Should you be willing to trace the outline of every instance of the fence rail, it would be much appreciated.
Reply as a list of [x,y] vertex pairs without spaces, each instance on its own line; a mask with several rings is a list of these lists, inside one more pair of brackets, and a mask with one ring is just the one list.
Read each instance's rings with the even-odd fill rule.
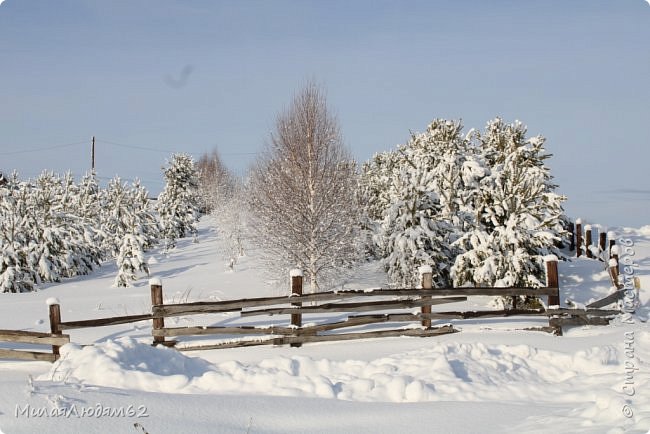
[[[0,330],[0,342],[23,343],[41,345],[51,345],[60,346],[70,342],[70,335],[54,334],[38,332],[12,330]],[[54,361],[58,357],[52,352],[47,352],[33,351],[14,349],[5,349],[3,347],[0,351],[0,358],[7,359],[32,360],[41,361]]]

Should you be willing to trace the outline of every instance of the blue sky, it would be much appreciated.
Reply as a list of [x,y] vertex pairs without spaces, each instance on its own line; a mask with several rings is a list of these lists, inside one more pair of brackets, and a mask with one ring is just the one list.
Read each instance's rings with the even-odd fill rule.
[[570,198],[565,207],[569,215],[605,225],[641,226],[650,222],[650,5],[643,0],[595,1],[277,1],[121,0],[103,1],[61,0],[7,0],[0,5],[0,170],[32,177],[46,169],[80,175],[90,167],[90,136],[97,136],[97,169],[100,177],[141,178],[154,195],[162,188],[161,167],[171,152],[187,152],[197,156],[216,147],[229,167],[242,174],[268,139],[276,117],[306,80],[316,80],[327,89],[329,107],[337,114],[345,140],[359,162],[409,139],[409,131],[423,131],[432,118],[461,118],[466,128],[482,128],[489,119],[500,116],[509,121],[519,119],[528,126],[530,134],[547,136],[547,150],[555,155],[549,163],[561,191]]

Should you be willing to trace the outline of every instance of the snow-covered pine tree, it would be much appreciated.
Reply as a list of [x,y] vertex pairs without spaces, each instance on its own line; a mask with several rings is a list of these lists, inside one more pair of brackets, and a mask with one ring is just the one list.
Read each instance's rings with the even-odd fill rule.
[[460,285],[468,283],[489,286],[517,286],[538,287],[544,285],[543,257],[549,253],[558,253],[553,245],[562,232],[561,219],[563,213],[561,205],[565,198],[555,192],[556,186],[544,161],[551,156],[545,153],[543,146],[545,139],[539,136],[526,139],[526,128],[520,123],[507,124],[498,118],[489,122],[484,133],[478,136],[481,155],[490,168],[490,173],[480,181],[481,195],[475,203],[476,220],[474,228],[466,233],[456,244],[465,251],[456,258],[452,272],[455,284]]
[[136,279],[137,272],[149,273],[148,266],[144,256],[145,252],[155,246],[158,240],[159,229],[147,193],[138,180],[134,181],[131,188],[117,177],[110,181],[105,192],[105,202],[108,212],[104,213],[102,231],[109,235],[106,247],[117,261],[118,274],[115,280],[115,286],[129,286],[131,281]]
[[102,205],[101,220],[101,230],[105,235],[103,249],[109,258],[115,258],[119,253],[123,236],[129,231],[127,230],[130,210],[130,196],[127,184],[122,181],[118,175],[110,180],[105,190],[101,191],[101,201]]
[[126,233],[122,238],[121,244],[116,259],[118,273],[114,282],[114,286],[119,287],[129,287],[131,282],[137,279],[137,273],[142,272],[149,276],[149,269],[144,256],[144,248],[142,244],[143,237],[132,233]]
[[370,259],[379,259],[385,257],[386,246],[380,242],[383,238],[375,236],[381,232],[382,222],[397,195],[395,191],[395,180],[399,175],[400,165],[403,161],[403,156],[392,150],[374,155],[372,159],[363,164],[359,184],[359,201],[363,211],[360,218],[362,242],[366,257]]
[[158,212],[161,229],[161,235],[164,240],[166,249],[174,248],[177,239],[184,237],[188,234],[196,235],[196,225],[199,215],[198,180],[197,173],[193,159],[187,154],[172,154],[171,159],[163,170],[166,183],[163,191],[159,196],[156,208]]
[[427,179],[430,174],[423,160],[410,160],[413,165],[403,167],[394,184],[396,196],[394,203],[390,206],[381,226],[382,245],[385,251],[384,264],[390,280],[395,285],[405,287],[416,287],[419,283],[417,270],[422,265],[435,265],[433,279],[435,287],[446,286],[449,280],[449,247],[446,241],[451,226],[439,218],[442,208],[437,193],[426,188]]
[[130,232],[137,234],[140,238],[141,247],[145,252],[153,248],[159,243],[160,235],[160,229],[151,200],[149,198],[149,193],[141,184],[139,179],[135,179],[128,194],[133,213]]
[[15,172],[9,177],[5,178],[5,182],[0,186],[0,292],[25,292],[32,291],[35,285],[34,274],[28,265],[28,247],[29,241],[26,236],[33,229],[29,224],[33,222],[26,218],[29,214],[29,190],[27,184],[19,181]]
[[[368,207],[366,228],[374,229],[375,253],[386,259],[387,270],[395,284],[405,284],[417,280],[417,268],[429,261],[440,274],[433,279],[436,285],[447,285],[449,281],[449,272],[456,253],[450,246],[471,224],[472,217],[471,208],[478,191],[478,181],[485,176],[486,170],[480,159],[473,153],[469,143],[470,134],[464,138],[460,121],[434,119],[423,133],[413,134],[407,144],[399,146],[397,150],[376,155],[364,168],[361,185],[362,196]],[[411,242],[408,250],[393,241],[400,238],[403,245],[405,236],[420,240]],[[420,225],[420,232],[413,232],[416,225]],[[435,236],[434,240],[426,239]]]

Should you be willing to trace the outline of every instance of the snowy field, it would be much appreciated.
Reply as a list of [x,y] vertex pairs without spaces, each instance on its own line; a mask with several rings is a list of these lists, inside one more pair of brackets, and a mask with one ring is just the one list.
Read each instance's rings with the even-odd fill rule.
[[[297,348],[271,346],[181,353],[171,349],[151,347],[151,322],[70,331],[72,343],[62,348],[62,357],[57,363],[0,361],[0,432],[5,433],[228,433],[319,433],[388,432],[501,433],[505,432],[644,433],[650,431],[650,329],[646,321],[650,311],[650,226],[639,229],[618,229],[616,235],[630,240],[634,275],[641,278],[640,307],[635,316],[618,318],[609,326],[570,327],[562,337],[516,329],[544,325],[544,320],[509,318],[451,321],[461,333],[425,338],[398,338],[310,344]],[[156,252],[150,257],[151,274],[162,279],[166,303],[279,295],[258,268],[254,248],[231,272],[222,254],[220,240],[209,219],[201,221],[199,245],[184,239],[168,257]],[[149,286],[145,278],[131,288],[111,288],[116,271],[114,264],[106,264],[92,276],[45,285],[36,293],[0,294],[0,328],[49,332],[46,299],[53,296],[60,300],[63,321],[146,313],[150,310]],[[607,295],[611,290],[604,263],[582,259],[560,263],[561,298],[584,304]],[[349,289],[385,286],[385,278],[375,263],[361,267],[343,286]],[[235,312],[165,320],[169,326],[233,324]],[[466,310],[489,305],[490,298],[475,298],[453,305],[453,309]],[[288,324],[288,316],[271,317],[274,324]],[[257,316],[254,324],[271,323]]]

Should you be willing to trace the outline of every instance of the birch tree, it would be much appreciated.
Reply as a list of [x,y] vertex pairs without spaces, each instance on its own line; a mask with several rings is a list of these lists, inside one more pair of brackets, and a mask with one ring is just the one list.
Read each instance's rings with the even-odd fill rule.
[[284,273],[290,268],[298,267],[304,270],[312,292],[317,291],[321,284],[358,259],[358,245],[357,241],[359,214],[356,202],[357,173],[356,164],[344,146],[337,120],[328,110],[324,93],[319,87],[313,84],[309,84],[294,97],[288,109],[277,117],[276,126],[266,150],[256,163],[250,177],[249,192],[252,228],[256,231],[258,241],[264,249],[269,267],[274,271]]

